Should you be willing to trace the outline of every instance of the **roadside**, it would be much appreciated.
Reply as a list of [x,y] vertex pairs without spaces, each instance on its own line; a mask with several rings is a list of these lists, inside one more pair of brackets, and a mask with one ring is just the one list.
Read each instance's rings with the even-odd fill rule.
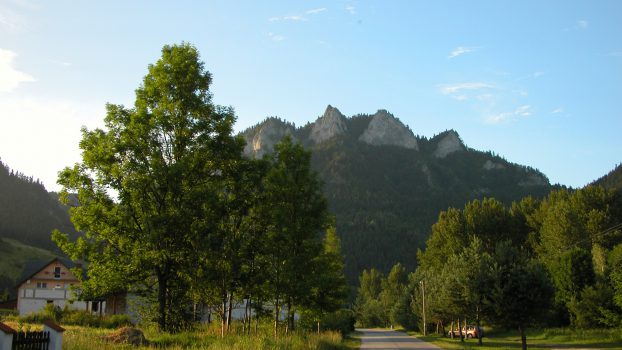
[[442,349],[435,345],[416,338],[403,332],[383,329],[356,329],[360,334],[356,336],[361,339],[360,349],[386,349],[403,350],[408,349],[431,350]]
[[[528,331],[527,338],[527,344],[529,349],[543,349],[552,350],[571,349],[575,350],[592,349],[622,349],[622,336],[615,330],[581,330],[554,328],[556,329],[536,329]],[[436,345],[443,349],[475,349],[482,350],[505,349],[521,349],[521,344],[520,337],[517,332],[512,332],[496,333],[488,335],[483,338],[483,345],[479,346],[476,339],[469,339],[462,342],[458,338],[453,339],[440,335],[433,335],[424,337],[414,332],[409,332],[409,334],[414,335],[421,339]]]

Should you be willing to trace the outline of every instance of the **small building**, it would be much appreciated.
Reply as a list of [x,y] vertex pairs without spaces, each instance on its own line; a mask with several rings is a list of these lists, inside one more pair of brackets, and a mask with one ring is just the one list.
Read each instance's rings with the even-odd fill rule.
[[66,307],[79,310],[86,310],[96,313],[103,313],[105,306],[105,302],[95,301],[79,301],[71,287],[80,285],[80,280],[72,273],[70,269],[77,267],[72,261],[64,259],[56,258],[50,261],[34,261],[26,264],[22,277],[17,285],[17,308],[20,316],[26,315],[44,309],[47,304],[52,304],[61,308]]

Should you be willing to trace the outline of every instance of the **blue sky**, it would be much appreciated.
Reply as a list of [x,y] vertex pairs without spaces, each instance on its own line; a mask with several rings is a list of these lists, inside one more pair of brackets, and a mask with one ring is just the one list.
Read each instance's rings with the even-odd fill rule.
[[60,169],[79,161],[80,126],[95,127],[102,125],[105,102],[133,105],[134,91],[145,74],[147,65],[157,60],[163,45],[187,41],[196,46],[213,78],[212,90],[216,104],[234,106],[238,119],[236,130],[241,131],[271,115],[302,125],[315,120],[330,103],[348,116],[386,109],[412,128],[415,134],[430,137],[447,129],[455,129],[469,147],[484,151],[491,150],[510,161],[538,168],[553,182],[575,187],[584,185],[607,173],[622,161],[622,113],[622,1],[188,1],[72,1],[0,0],[0,159],[11,167],[43,181],[48,189],[57,191],[56,174]]

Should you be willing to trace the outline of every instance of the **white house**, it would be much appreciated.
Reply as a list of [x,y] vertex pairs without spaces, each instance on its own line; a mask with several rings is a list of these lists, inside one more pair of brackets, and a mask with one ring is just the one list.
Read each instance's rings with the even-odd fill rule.
[[78,301],[70,287],[81,283],[78,279],[69,269],[76,267],[74,263],[68,260],[56,258],[51,261],[43,262],[31,262],[27,263],[17,289],[17,307],[20,316],[35,312],[42,310],[48,304],[53,304],[61,308],[67,307],[79,310],[88,310],[94,313],[101,313],[105,307],[105,302],[95,301]]

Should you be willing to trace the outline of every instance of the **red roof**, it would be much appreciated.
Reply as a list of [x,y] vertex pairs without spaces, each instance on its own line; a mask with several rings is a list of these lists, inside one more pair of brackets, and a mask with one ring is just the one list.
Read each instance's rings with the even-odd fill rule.
[[0,330],[8,334],[12,334],[16,333],[16,331],[7,325],[1,322],[0,323]]

